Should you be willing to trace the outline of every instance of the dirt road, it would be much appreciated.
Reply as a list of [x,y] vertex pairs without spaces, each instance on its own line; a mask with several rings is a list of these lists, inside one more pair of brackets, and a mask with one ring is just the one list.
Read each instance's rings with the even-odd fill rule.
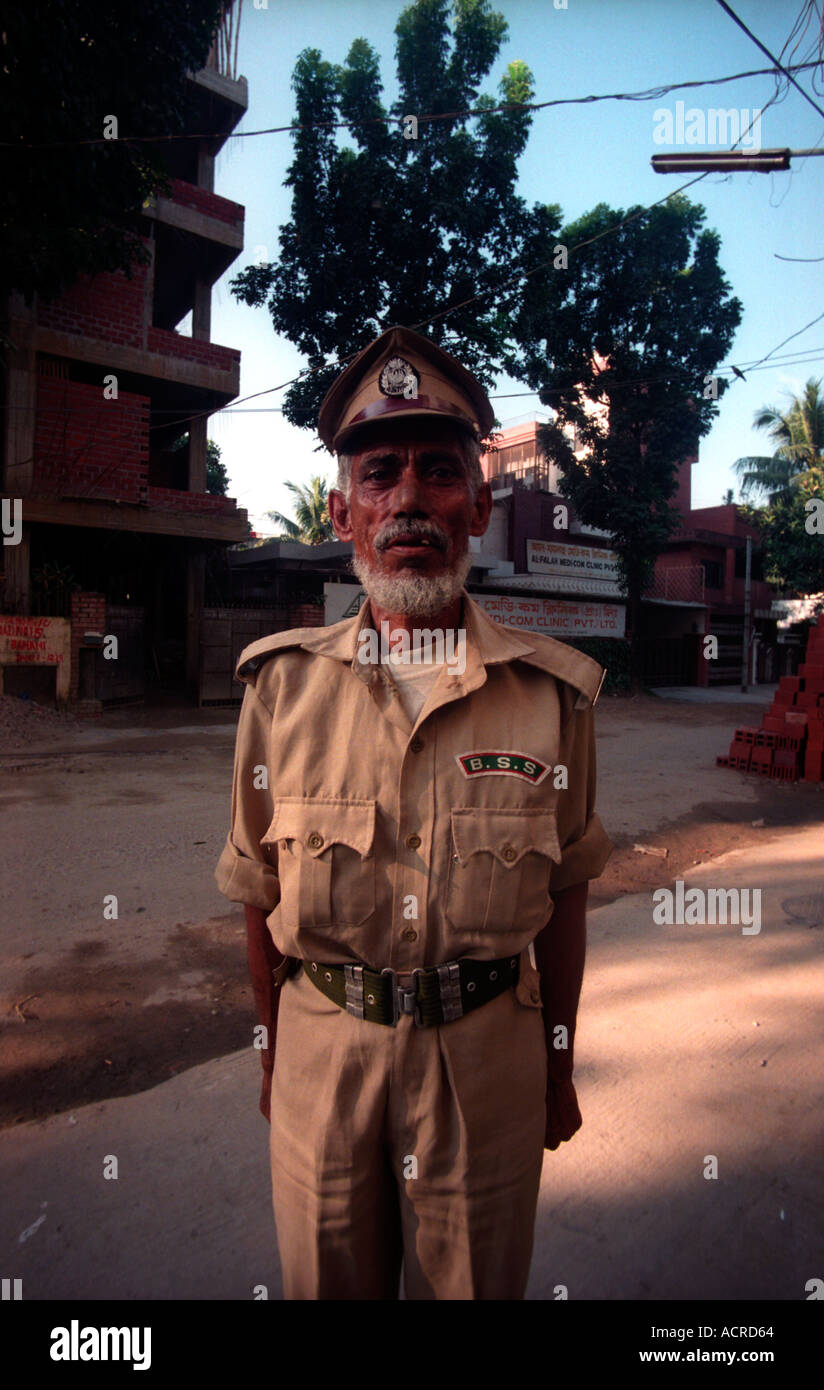
[[[624,1310],[628,1300],[749,1300],[747,1307],[730,1307],[730,1324],[772,1324],[773,1313],[753,1300],[789,1300],[799,1315],[822,1268],[821,1126],[824,1043],[820,1020],[824,975],[824,914],[820,828],[815,827],[728,855],[688,874],[689,886],[759,888],[764,899],[760,933],[748,936],[736,925],[656,925],[648,892],[622,897],[590,914],[588,960],[577,1033],[575,1078],[584,1124],[571,1141],[545,1154],[528,1299],[616,1300]],[[175,1075],[151,1090],[89,1105],[6,1130],[0,1139],[0,1256],[9,1274],[21,1280],[23,1300],[245,1300],[283,1297],[271,1203],[267,1126],[258,1111],[259,1067],[248,1046]],[[682,1305],[651,1319],[662,1326],[682,1326]],[[599,1306],[595,1311],[601,1344],[607,1347],[612,1324]],[[117,1183],[100,1176],[113,1155],[119,1163]],[[779,1365],[786,1367],[787,1337],[778,1342]]]
[[[234,711],[111,711],[93,725],[38,720],[35,728],[5,730],[0,748],[0,827],[4,844],[3,923],[0,929],[0,1059],[5,1077],[0,1124],[7,1125],[148,1088],[190,1067],[247,1045],[253,1024],[251,991],[247,984],[242,912],[228,910],[211,877],[229,822],[235,715]],[[715,767],[737,724],[759,722],[761,709],[723,705],[673,705],[647,697],[602,699],[598,711],[599,811],[617,848],[602,878],[591,886],[593,907],[650,885],[664,886],[685,869],[722,853],[824,822],[824,789],[805,784],[783,785]],[[668,850],[666,859],[634,851],[635,842]],[[108,895],[117,896],[117,920],[103,916]]]

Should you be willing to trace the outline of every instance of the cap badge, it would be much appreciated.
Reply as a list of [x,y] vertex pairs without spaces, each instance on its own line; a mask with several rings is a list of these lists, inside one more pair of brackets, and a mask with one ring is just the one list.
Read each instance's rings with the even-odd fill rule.
[[379,388],[384,395],[392,397],[402,396],[408,399],[417,397],[420,378],[418,373],[409,361],[402,357],[394,356],[387,360],[380,374],[379,381]]

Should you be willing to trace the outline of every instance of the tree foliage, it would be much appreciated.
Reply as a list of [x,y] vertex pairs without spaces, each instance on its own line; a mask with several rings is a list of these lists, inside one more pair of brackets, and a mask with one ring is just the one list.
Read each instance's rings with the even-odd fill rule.
[[[4,256],[0,259],[0,302],[11,289],[51,298],[82,274],[127,269],[147,257],[137,235],[141,204],[168,182],[162,163],[164,144],[129,144],[128,136],[166,135],[183,127],[193,96],[185,75],[204,66],[222,7],[222,0],[145,0],[113,9],[94,0],[26,0],[25,4],[5,5],[0,35],[0,164],[2,171],[0,222]],[[104,119],[117,116],[119,138],[94,144],[104,136]]]
[[[821,519],[824,508],[824,466],[820,463],[808,468],[766,506],[761,508],[742,508],[746,518],[760,529],[764,549],[765,577],[769,582],[790,595],[804,597],[824,592],[824,524]],[[817,501],[819,505],[808,508],[808,503]]]
[[[267,304],[275,330],[297,346],[311,369],[284,397],[284,414],[292,423],[314,429],[321,399],[339,371],[338,360],[359,350],[392,323],[419,326],[490,386],[503,360],[509,318],[501,306],[510,279],[517,274],[530,213],[515,191],[517,162],[527,140],[532,113],[524,110],[490,111],[497,101],[479,92],[506,35],[506,21],[483,0],[418,0],[402,11],[395,30],[398,100],[386,108],[377,54],[364,38],[355,39],[342,66],[326,62],[317,48],[302,51],[293,72],[297,123],[368,120],[342,136],[330,129],[295,129],[293,160],[285,182],[292,190],[291,220],[279,231],[280,260],[247,268],[230,283],[236,297],[251,305]],[[532,76],[525,62],[511,62],[499,85],[499,102],[522,103],[532,98]],[[383,118],[435,113],[440,119],[419,122],[417,138],[405,138],[402,127]],[[463,120],[445,113],[482,108],[487,114]],[[462,308],[456,306],[480,293],[484,298]],[[435,316],[454,307],[446,319]]]
[[328,511],[328,494],[326,481],[314,475],[304,487],[287,481],[285,485],[295,497],[295,521],[276,511],[268,511],[267,517],[282,528],[274,539],[291,540],[312,545],[335,539],[335,534]]
[[208,439],[206,447],[206,492],[212,495],[223,496],[227,495],[229,481],[226,466],[221,459],[221,450],[215,441]]
[[737,459],[733,466],[741,481],[741,490],[744,497],[756,493],[766,493],[771,504],[791,491],[793,480],[810,468],[820,468],[824,462],[824,396],[821,379],[809,378],[801,396],[791,396],[789,409],[783,412],[774,406],[764,406],[755,413],[754,428],[766,431],[776,446],[773,456],[747,456]]
[[[727,382],[711,377],[730,346],[742,313],[739,300],[732,298],[718,261],[719,238],[715,232],[703,229],[704,209],[680,195],[649,211],[633,208],[626,214],[602,204],[563,230],[559,243],[567,248],[568,262],[538,277],[514,320],[513,334],[520,347],[507,363],[512,374],[528,383],[556,415],[540,432],[542,446],[563,471],[560,493],[571,500],[581,521],[611,533],[628,593],[636,678],[638,671],[637,636],[640,598],[651,581],[655,560],[680,522],[673,504],[679,463],[695,454],[700,440],[710,429]],[[536,218],[538,244],[546,247],[546,233]],[[575,246],[599,238],[576,253]]]

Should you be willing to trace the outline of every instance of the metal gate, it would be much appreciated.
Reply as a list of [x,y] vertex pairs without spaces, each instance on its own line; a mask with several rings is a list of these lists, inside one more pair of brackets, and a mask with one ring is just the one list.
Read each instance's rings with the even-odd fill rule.
[[262,637],[291,626],[283,608],[252,609],[240,608],[204,608],[200,628],[200,648],[199,705],[223,705],[240,703],[243,695],[243,685],[234,679],[234,670],[241,652],[246,646]]
[[707,630],[718,638],[718,657],[709,662],[709,685],[727,685],[740,683],[742,674],[742,664],[744,629],[743,616],[724,616],[713,614]]
[[664,637],[646,638],[641,639],[641,676],[643,685],[650,688],[694,685],[696,677],[696,645],[698,638],[693,634],[668,638]]
[[94,688],[96,698],[106,703],[144,698],[146,691],[145,660],[145,611],[144,607],[112,605],[107,603],[105,633],[117,637],[117,659],[106,659],[101,651],[95,652]]

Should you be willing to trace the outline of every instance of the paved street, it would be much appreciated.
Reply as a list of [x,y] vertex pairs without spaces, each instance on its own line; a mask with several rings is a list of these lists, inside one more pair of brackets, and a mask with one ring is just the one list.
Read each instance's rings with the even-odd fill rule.
[[[824,1058],[821,1000],[824,989],[824,890],[820,825],[744,851],[736,851],[685,875],[689,887],[761,889],[762,931],[745,936],[739,926],[656,926],[648,893],[625,897],[590,914],[590,949],[579,1023],[576,1076],[585,1126],[571,1142],[546,1155],[529,1299],[552,1299],[557,1285],[566,1285],[570,1299],[803,1299],[805,1282],[824,1270],[821,1188],[821,1125]],[[275,1299],[280,1289],[268,1184],[267,1129],[257,1110],[258,1059],[245,1049],[186,1071],[154,1089],[6,1130],[0,1139],[0,1180],[4,1193],[0,1238],[4,1276],[22,1277],[24,1299],[247,1299],[261,1283]],[[117,1181],[102,1176],[109,1154],[118,1159]],[[717,1179],[703,1176],[711,1154],[717,1158]]]
[[777,684],[750,685],[745,693],[739,687],[715,686],[710,687],[688,686],[678,686],[655,688],[652,693],[658,698],[682,703],[703,704],[720,704],[769,706],[778,688]]

